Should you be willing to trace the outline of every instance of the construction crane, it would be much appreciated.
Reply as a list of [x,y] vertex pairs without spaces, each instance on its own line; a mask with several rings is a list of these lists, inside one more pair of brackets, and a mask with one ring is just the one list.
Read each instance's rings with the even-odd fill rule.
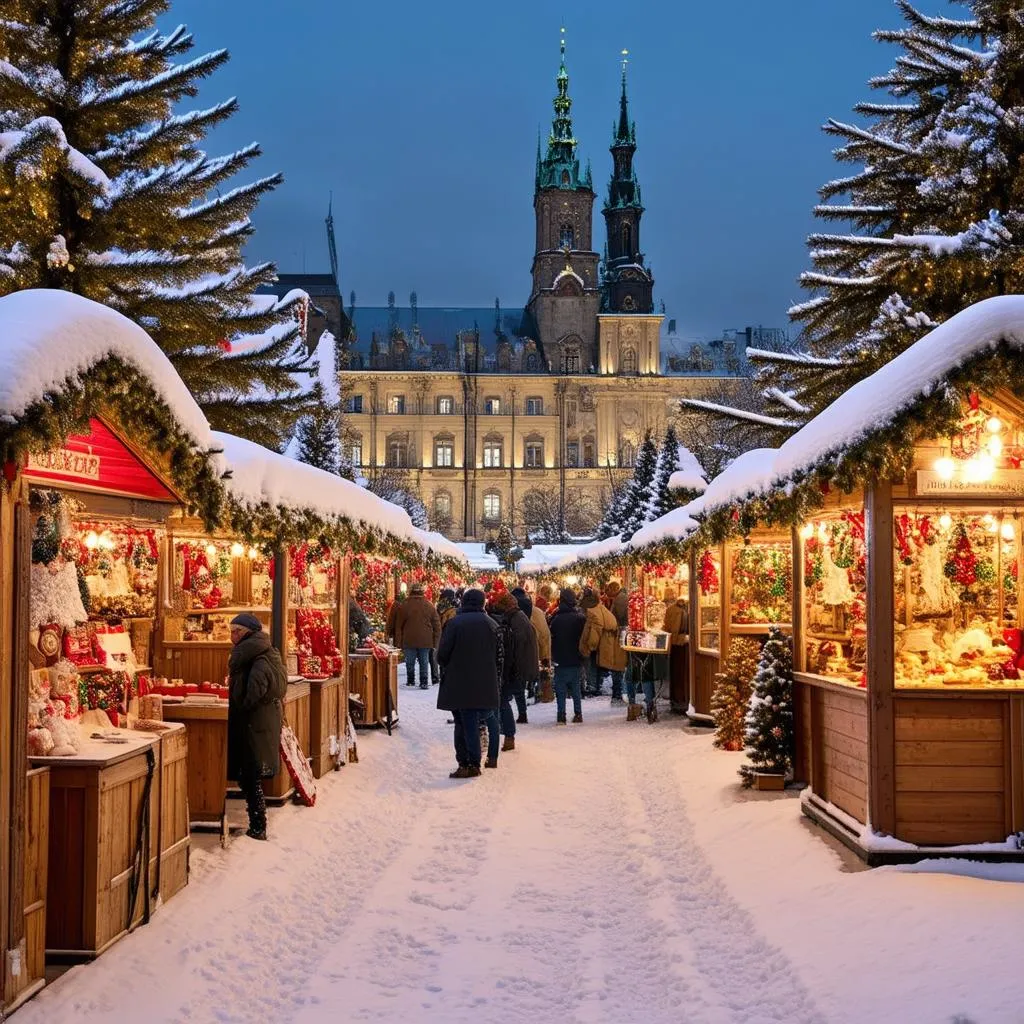
[[332,276],[337,284],[339,283],[338,277],[339,269],[332,208],[333,202],[333,193],[329,193],[329,205],[328,214],[326,220],[326,225],[331,271]]

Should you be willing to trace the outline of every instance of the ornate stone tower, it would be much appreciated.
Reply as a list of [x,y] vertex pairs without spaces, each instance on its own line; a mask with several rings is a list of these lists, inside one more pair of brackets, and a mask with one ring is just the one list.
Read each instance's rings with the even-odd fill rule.
[[653,313],[653,277],[644,264],[644,257],[640,249],[640,227],[643,211],[640,188],[633,165],[636,148],[635,125],[629,118],[626,71],[626,51],[623,51],[622,87],[618,122],[610,149],[613,160],[613,172],[603,210],[607,231],[607,242],[602,281],[602,313]]
[[534,204],[536,223],[536,246],[532,269],[533,285],[526,312],[529,329],[538,342],[552,372],[585,373],[597,367],[597,314],[601,305],[598,272],[599,255],[592,248],[592,219],[595,196],[589,165],[582,177],[573,130],[563,28],[553,123],[544,158],[538,141]]

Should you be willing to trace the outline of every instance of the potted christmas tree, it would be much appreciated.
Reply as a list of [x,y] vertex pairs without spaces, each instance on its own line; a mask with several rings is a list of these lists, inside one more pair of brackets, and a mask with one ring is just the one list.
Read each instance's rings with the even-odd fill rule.
[[746,729],[745,741],[752,764],[742,766],[740,773],[744,786],[765,790],[782,790],[792,767],[794,739],[793,718],[793,689],[791,641],[778,627],[772,627],[761,651],[745,721]]

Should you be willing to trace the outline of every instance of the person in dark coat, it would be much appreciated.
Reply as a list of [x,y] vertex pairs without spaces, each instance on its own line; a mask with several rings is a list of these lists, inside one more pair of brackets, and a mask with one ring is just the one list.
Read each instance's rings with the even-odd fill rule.
[[273,646],[259,619],[247,612],[236,616],[230,623],[230,634],[233,647],[228,664],[230,682],[228,720],[228,776],[237,781],[245,797],[249,820],[248,837],[266,841],[267,818],[262,780],[275,776],[280,769],[280,747],[283,718],[283,702],[287,689],[287,674],[279,653]]
[[[484,611],[484,593],[472,588],[464,594],[460,610],[444,627],[438,650],[438,660],[442,670],[438,693],[437,708],[451,712],[454,720],[454,743],[458,768],[450,774],[451,778],[471,778],[481,775],[480,725],[499,704],[500,682],[503,675],[503,655],[499,627]],[[496,765],[497,749],[493,753]]]
[[[522,696],[516,694],[516,699],[518,715],[516,720],[517,724],[528,724],[527,707],[527,698],[531,696],[536,700],[539,684],[540,669],[544,661],[550,658],[550,651],[545,649],[534,613],[534,605],[532,599],[523,588],[517,587],[510,592],[516,600],[520,609],[530,622],[534,632],[538,650],[538,670],[535,676],[527,682]],[[544,632],[549,646],[550,635],[547,629],[546,617],[538,610],[537,614],[543,625]]]
[[552,660],[555,666],[554,677],[557,705],[557,724],[566,725],[566,697],[571,692],[574,708],[574,723],[582,723],[582,705],[580,679],[580,669],[583,659],[580,652],[580,641],[586,622],[585,616],[578,607],[576,597],[572,590],[562,589],[558,605],[549,622],[551,637]]
[[419,665],[420,688],[427,689],[430,685],[427,678],[428,666],[432,665],[434,651],[439,641],[441,626],[438,614],[432,603],[426,599],[424,584],[416,582],[411,586],[408,598],[400,604],[395,617],[395,645],[403,650],[406,668],[406,686],[415,686],[416,666]]
[[[455,616],[458,604],[455,591],[450,588],[443,588],[435,607],[438,614],[441,630],[449,620]],[[440,671],[437,659],[436,644],[431,657],[431,681],[434,686],[439,682]]]
[[360,607],[354,598],[349,597],[349,630],[356,633],[360,644],[364,643],[373,632],[373,628],[369,619]]
[[504,658],[500,711],[501,719],[501,730],[505,737],[503,751],[515,750],[516,720],[513,715],[510,702],[515,699],[525,719],[525,688],[539,674],[539,659],[536,633],[529,619],[522,611],[516,598],[510,593],[505,593],[495,603],[495,616],[501,630]]

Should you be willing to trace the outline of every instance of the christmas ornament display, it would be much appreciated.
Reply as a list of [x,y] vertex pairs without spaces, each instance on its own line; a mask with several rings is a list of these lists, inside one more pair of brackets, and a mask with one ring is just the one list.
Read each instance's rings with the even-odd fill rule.
[[749,544],[736,549],[733,555],[732,576],[732,621],[739,624],[788,622],[792,614],[792,561],[788,546],[756,544]]

